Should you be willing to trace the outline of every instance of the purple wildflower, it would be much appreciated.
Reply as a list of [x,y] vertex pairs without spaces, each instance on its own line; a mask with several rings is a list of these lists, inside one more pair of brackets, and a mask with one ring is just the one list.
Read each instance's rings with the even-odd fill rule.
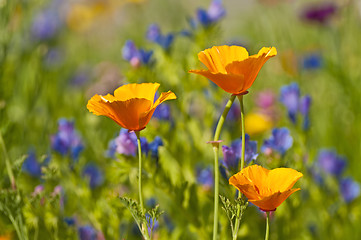
[[312,54],[305,55],[302,60],[302,67],[307,70],[310,70],[319,69],[322,65],[323,64],[321,55],[318,53],[310,53]]
[[89,187],[93,189],[101,185],[104,181],[103,173],[102,172],[96,165],[92,164],[87,164],[84,168],[82,174],[85,177],[89,179]]
[[164,120],[168,121],[171,120],[171,110],[169,105],[165,103],[164,103],[160,105],[156,108],[156,109],[153,114],[153,118],[154,117],[160,120]]
[[203,169],[197,168],[197,182],[201,185],[202,185],[204,189],[209,190],[213,187],[214,182],[212,170],[209,166],[208,168]]
[[167,51],[170,47],[174,39],[174,34],[172,34],[162,35],[162,34],[158,25],[156,24],[151,24],[149,27],[146,35],[147,39],[158,44],[164,49]]
[[51,8],[47,9],[46,9],[38,14],[34,19],[31,28],[31,33],[34,38],[41,41],[43,40],[47,40],[53,38],[58,32],[62,24],[62,21],[56,9]]
[[84,226],[82,226],[78,228],[78,232],[79,238],[81,240],[96,240],[98,239],[97,232],[92,226],[88,225]]
[[262,109],[267,109],[273,106],[275,106],[274,105],[276,98],[275,94],[271,91],[267,90],[265,91],[259,92],[256,99],[256,105]]
[[204,26],[207,27],[214,23],[215,23],[225,16],[226,12],[223,6],[222,1],[223,0],[213,0],[207,11],[201,8],[197,10],[197,18],[200,23]]
[[326,24],[331,18],[331,17],[335,15],[338,9],[337,8],[336,4],[332,2],[327,2],[320,4],[307,6],[303,11],[302,15],[300,16],[305,20],[311,22],[315,22],[321,24]]
[[335,151],[331,150],[321,150],[318,155],[317,162],[318,166],[325,172],[332,175],[339,177],[343,172],[346,166],[346,160],[338,155]]
[[162,139],[158,136],[156,136],[153,141],[149,144],[149,149],[151,153],[151,156],[154,158],[158,159],[159,155],[159,147],[164,145]]
[[286,128],[274,128],[272,131],[272,136],[268,139],[265,140],[263,146],[261,147],[261,151],[265,153],[271,153],[272,151],[273,150],[278,152],[282,155],[284,155],[286,151],[287,150],[291,147],[293,143],[293,139],[290,134],[289,130]]
[[346,203],[350,203],[351,202],[355,199],[360,196],[360,184],[349,177],[345,178],[340,181],[340,191],[343,198]]
[[290,85],[284,86],[281,89],[280,100],[286,107],[287,108],[289,117],[294,124],[296,121],[296,115],[298,111],[300,94],[300,90],[298,84],[296,83],[291,83]]
[[129,61],[132,66],[134,67],[138,67],[143,64],[148,64],[150,61],[151,57],[153,53],[152,51],[146,51],[142,49],[140,49],[138,50],[133,41],[129,40],[127,40],[122,50],[122,55],[125,60]]
[[22,171],[23,171],[34,177],[39,177],[42,175],[41,168],[41,164],[37,161],[35,152],[33,151],[31,151],[25,160],[22,165]]
[[146,216],[147,225],[148,229],[148,233],[150,237],[151,236],[153,235],[151,234],[159,228],[159,222],[155,218],[153,219],[148,213],[144,216]]
[[51,136],[51,143],[52,149],[64,156],[68,154],[73,158],[71,159],[77,160],[81,151],[85,148],[82,142],[80,137],[74,128],[74,122],[62,118],[58,122],[58,131],[55,135]]

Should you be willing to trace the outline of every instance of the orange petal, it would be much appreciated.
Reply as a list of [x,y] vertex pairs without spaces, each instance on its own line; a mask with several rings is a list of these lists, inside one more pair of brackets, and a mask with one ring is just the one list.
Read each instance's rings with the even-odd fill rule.
[[151,107],[153,102],[146,99],[139,98],[135,98],[124,101],[115,101],[111,102],[109,101],[105,101],[100,95],[94,95],[89,101],[87,106],[90,111],[97,115],[101,115],[109,117],[122,127],[127,129],[136,131],[144,128],[149,121],[151,117],[148,113]]
[[209,49],[200,52],[198,55],[199,60],[207,67],[210,72],[215,73],[224,73],[225,75],[226,71],[225,66],[229,64],[234,61],[241,61],[247,58],[248,58],[248,53],[246,49],[242,47],[238,46],[228,46],[224,45],[226,46],[215,46]]
[[169,91],[167,92],[165,92],[161,93],[160,97],[156,100],[153,106],[153,108],[155,108],[160,104],[165,101],[168,100],[176,99],[177,98],[175,94],[173,92]]
[[249,199],[261,199],[257,190],[254,186],[252,182],[242,174],[240,173],[233,175],[229,180],[229,184],[234,186],[235,187]]
[[228,74],[216,73],[212,73],[211,71],[201,70],[191,70],[188,72],[201,75],[207,78],[223,89],[225,91],[234,94],[239,94],[245,91],[244,88],[244,80],[243,75]]
[[282,192],[291,189],[297,181],[299,179],[303,176],[303,174],[293,169],[289,168],[277,168],[275,169],[274,169],[269,172],[268,187],[272,188],[274,192],[280,191]]
[[235,61],[227,65],[225,68],[228,73],[230,73],[238,75],[244,75],[245,80],[245,84],[244,89],[246,90],[250,88],[255,80],[260,70],[264,64],[269,58],[274,56],[277,54],[276,50],[273,46],[272,48],[262,48],[259,52],[258,54],[250,56],[249,58],[242,61]]
[[160,85],[159,83],[143,83],[141,84],[127,84],[120,87],[115,90],[114,95],[116,99],[120,101],[124,101],[128,100],[132,98],[141,98],[146,99],[152,102],[154,101],[155,94]]
[[293,193],[301,189],[299,188],[295,189],[291,189],[287,191],[283,192],[278,192],[271,195],[272,196],[265,197],[259,200],[253,200],[249,199],[250,202],[257,206],[261,209],[265,211],[273,211],[284,201]]

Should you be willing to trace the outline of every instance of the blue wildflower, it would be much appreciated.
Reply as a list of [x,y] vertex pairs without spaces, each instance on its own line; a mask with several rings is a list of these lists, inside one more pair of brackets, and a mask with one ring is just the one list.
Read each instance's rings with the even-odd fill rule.
[[272,131],[272,136],[270,136],[270,138],[265,140],[263,146],[261,147],[261,151],[268,154],[272,152],[272,150],[276,151],[283,155],[285,154],[286,150],[287,150],[291,147],[293,143],[293,139],[288,129],[286,128],[274,128]]
[[318,69],[322,66],[323,63],[321,55],[318,53],[310,53],[312,54],[305,55],[302,60],[302,67],[307,70],[311,70]]
[[53,149],[59,153],[64,156],[68,154],[73,158],[71,159],[77,160],[81,151],[85,148],[82,142],[80,137],[74,128],[74,122],[62,118],[58,122],[58,131],[55,135],[51,136],[51,143],[52,149]]
[[360,196],[360,184],[349,177],[345,178],[340,181],[340,191],[343,198],[346,203],[350,203],[351,202],[355,199]]
[[143,64],[148,64],[150,61],[151,57],[153,53],[152,51],[145,51],[144,49],[140,49],[138,50],[133,41],[129,40],[127,40],[122,50],[122,55],[125,60],[129,61],[132,66],[134,67],[138,67]]
[[34,38],[41,41],[43,40],[47,40],[53,38],[58,32],[62,24],[62,21],[59,14],[56,9],[50,8],[48,8],[39,13],[34,19],[32,23],[31,29],[31,33]]
[[78,232],[79,238],[81,240],[97,240],[97,232],[92,226],[88,225],[84,226],[82,226],[78,228]]
[[210,190],[213,186],[214,182],[212,170],[209,166],[208,168],[203,169],[197,168],[197,182],[201,185],[207,190]]
[[320,168],[325,172],[332,175],[337,176],[337,177],[341,175],[344,170],[346,166],[346,160],[338,155],[335,151],[331,150],[321,150],[318,155],[317,159],[317,163]]
[[155,110],[153,114],[153,118],[154,117],[160,120],[170,121],[171,119],[171,110],[169,105],[164,103],[160,105],[155,109]]
[[222,1],[223,0],[213,0],[207,11],[201,8],[197,10],[197,18],[200,23],[204,26],[207,27],[214,23],[215,23],[225,16],[226,12],[223,6]]
[[[223,164],[227,170],[233,172],[238,171],[239,160],[241,159],[242,153],[242,139],[237,139],[239,140],[236,140],[231,143],[231,147],[226,146],[222,146],[223,156],[224,154]],[[249,164],[252,160],[256,160],[258,156],[257,151],[257,141],[250,141],[250,137],[247,133],[245,136],[245,160],[246,164]]]
[[153,141],[149,144],[149,149],[151,153],[151,157],[158,159],[159,155],[159,150],[158,152],[159,147],[164,145],[162,139],[158,136],[156,136]]
[[[121,129],[118,136],[114,139],[109,142],[108,149],[106,153],[107,156],[113,158],[115,157],[115,153],[122,154],[128,156],[136,156],[138,147],[136,134],[134,132],[130,132],[126,129]],[[145,137],[140,137],[141,146],[143,154],[148,154],[150,147]]]
[[89,187],[93,189],[101,185],[104,181],[103,173],[102,172],[96,165],[92,164],[87,164],[84,168],[82,174],[82,176],[88,178],[89,180]]
[[291,121],[295,124],[296,122],[297,113],[300,112],[303,116],[304,117],[303,124],[303,129],[306,130],[309,128],[310,124],[309,115],[309,111],[311,103],[311,97],[310,95],[306,95],[302,97],[300,97],[300,91],[299,87],[297,83],[292,83],[289,85],[283,86],[281,89],[280,100],[286,107],[288,111],[288,115]]
[[158,25],[156,24],[151,24],[148,29],[146,35],[147,39],[158,44],[164,49],[167,51],[170,47],[174,39],[174,34],[168,33],[170,34],[164,35],[163,36]]
[[37,161],[35,152],[31,151],[25,160],[22,165],[22,170],[30,175],[34,177],[39,177],[42,175],[41,168],[41,164]]
[[299,87],[297,83],[291,83],[290,85],[284,86],[281,89],[280,100],[286,107],[287,108],[289,117],[294,124],[296,121],[296,115],[298,111],[299,105],[300,91]]
[[76,219],[73,217],[64,217],[64,219],[63,219],[65,223],[69,226],[74,226],[76,223]]
[[151,218],[151,216],[147,213],[145,214],[147,223],[148,231],[149,236],[152,236],[152,233],[156,231],[159,227],[159,223],[157,219],[153,218]]

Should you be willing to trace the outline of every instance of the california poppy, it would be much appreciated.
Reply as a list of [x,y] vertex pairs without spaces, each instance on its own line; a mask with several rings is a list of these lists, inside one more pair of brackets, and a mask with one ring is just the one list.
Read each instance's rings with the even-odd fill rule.
[[246,92],[252,85],[264,63],[271,57],[275,56],[278,53],[274,47],[263,47],[257,54],[250,56],[245,48],[238,46],[228,46],[215,46],[200,52],[198,55],[199,60],[209,69],[207,70],[190,70],[189,72],[201,75],[206,77],[227,92],[237,95],[246,93]]
[[229,184],[234,186],[247,197],[249,201],[264,211],[273,211],[285,200],[293,193],[301,189],[300,188],[292,189],[293,185],[297,182],[297,180],[303,176],[303,174],[291,168],[278,168],[271,170],[266,169],[258,165],[253,165],[243,169],[229,179]]
[[150,120],[157,106],[167,100],[176,99],[176,95],[170,91],[162,93],[159,98],[155,101],[155,94],[160,84],[158,83],[144,83],[140,84],[128,84],[120,87],[114,91],[114,96],[110,94],[103,96],[96,94],[89,100],[87,106],[88,110],[96,115],[101,115],[109,117],[122,127],[129,130],[138,131],[144,129]]

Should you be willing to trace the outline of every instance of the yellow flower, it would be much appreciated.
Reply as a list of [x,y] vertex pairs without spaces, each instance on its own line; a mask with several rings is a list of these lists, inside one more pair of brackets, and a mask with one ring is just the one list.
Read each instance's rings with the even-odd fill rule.
[[273,124],[272,120],[271,119],[268,115],[261,113],[257,112],[253,112],[248,114],[245,116],[245,132],[252,136],[253,135],[261,134],[262,133],[272,128]]
[[258,165],[253,165],[243,169],[229,179],[229,184],[234,186],[247,197],[249,201],[264,211],[273,211],[285,200],[293,193],[301,189],[300,188],[292,189],[293,185],[297,182],[297,180],[303,176],[303,174],[293,169],[287,168],[278,168],[271,170],[266,169]]
[[209,79],[227,92],[238,95],[243,94],[251,87],[260,70],[265,62],[271,57],[275,56],[278,53],[274,47],[263,47],[257,54],[250,56],[245,48],[238,46],[215,46],[211,48],[201,51],[198,55],[199,60],[209,69],[207,70],[190,70],[189,72],[201,75]]
[[139,131],[145,128],[152,116],[157,106],[167,100],[176,99],[176,96],[173,92],[169,91],[165,93],[161,93],[160,97],[155,102],[154,100],[156,92],[160,85],[157,83],[144,83],[140,84],[130,84],[124,85],[115,90],[114,95],[108,94],[105,97],[97,94],[92,97],[88,102],[87,106],[88,110],[96,115],[101,115],[109,117],[122,127],[134,131]]

